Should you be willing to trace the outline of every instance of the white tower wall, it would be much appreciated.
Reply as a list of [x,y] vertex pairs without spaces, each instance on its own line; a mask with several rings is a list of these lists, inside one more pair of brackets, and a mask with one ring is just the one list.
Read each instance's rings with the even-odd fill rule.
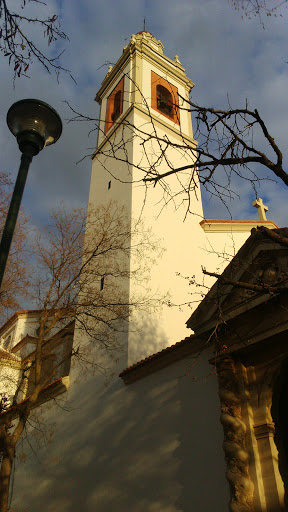
[[[192,137],[192,126],[190,113],[185,110],[179,110],[180,126],[151,107],[151,72],[155,73],[177,89],[180,96],[187,97],[193,84],[186,76],[182,66],[163,56],[161,44],[146,32],[132,37],[122,56],[105,79],[97,97],[101,101],[100,128],[97,148],[93,162],[89,205],[97,205],[112,200],[125,204],[129,216],[135,220],[142,219],[145,223],[145,227],[152,229],[154,237],[159,240],[163,252],[162,257],[152,266],[150,283],[151,295],[163,300],[169,298],[174,305],[189,301],[188,286],[175,272],[188,276],[191,272],[191,267],[199,267],[203,257],[201,246],[205,236],[199,223],[203,218],[203,213],[199,183],[196,182],[197,193],[190,208],[193,213],[184,221],[187,205],[183,194],[179,195],[191,174],[169,176],[169,193],[164,191],[161,184],[146,186],[142,180],[144,176],[143,170],[156,163],[158,172],[168,171],[167,160],[177,167],[194,163],[194,152],[171,147],[161,161],[161,149],[156,137],[164,141],[167,137],[173,143],[182,145],[184,140],[194,148],[196,143]],[[162,305],[155,312],[139,313],[131,324],[128,340],[128,364],[132,364],[138,360],[178,341],[189,334],[185,325],[190,310],[179,311],[179,308]],[[105,120],[108,98],[121,79],[124,75],[123,114],[104,136]],[[130,298],[134,293],[141,294],[141,288],[131,280],[130,285]],[[130,269],[132,273],[137,269],[138,262],[131,252]],[[146,141],[151,133],[152,139]]]
[[[152,297],[159,298],[157,311],[141,312],[135,315],[130,324],[128,339],[128,366],[182,339],[191,333],[186,328],[185,323],[191,312],[186,303],[190,302],[196,308],[202,298],[199,287],[189,287],[187,281],[177,275],[195,277],[195,282],[201,284],[203,280],[202,266],[214,271],[220,264],[218,253],[228,252],[233,256],[248,236],[252,225],[233,226],[228,223],[225,229],[213,225],[213,233],[206,224],[205,231],[199,222],[203,220],[203,213],[200,188],[197,174],[191,179],[191,169],[169,176],[166,182],[160,181],[154,186],[150,183],[144,183],[145,172],[152,169],[161,174],[180,167],[191,165],[195,162],[194,150],[198,144],[193,138],[192,123],[188,105],[184,100],[189,98],[189,93],[194,84],[187,77],[177,56],[174,61],[163,55],[163,44],[146,31],[133,36],[115,66],[109,70],[95,99],[101,104],[98,145],[93,158],[90,195],[89,202],[92,207],[113,200],[125,205],[130,222],[143,220],[146,227],[151,229],[163,252],[154,264],[147,262],[147,266],[151,266],[150,288]],[[156,83],[167,85],[179,105],[178,116],[165,115],[159,106],[155,95]],[[123,83],[121,113],[112,121],[110,106]],[[128,299],[141,292],[139,285],[127,277],[128,281],[124,287],[129,293]],[[136,271],[139,263],[131,251],[130,264],[131,273]],[[185,192],[189,187],[196,191],[188,196]],[[163,304],[169,298],[173,307]],[[213,281],[209,278],[205,284],[211,286]],[[135,242],[132,236],[131,245]]]

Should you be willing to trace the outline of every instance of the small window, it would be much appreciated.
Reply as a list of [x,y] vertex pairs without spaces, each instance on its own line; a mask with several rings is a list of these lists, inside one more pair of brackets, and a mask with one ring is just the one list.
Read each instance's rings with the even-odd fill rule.
[[111,187],[111,181],[109,181],[108,184],[108,191]]
[[8,350],[11,342],[12,335],[10,334],[4,341],[4,348]]
[[[40,326],[35,330],[36,336],[39,336],[40,332]],[[44,327],[44,332],[48,330],[48,328],[45,324]]]
[[100,283],[100,291],[102,291],[104,287],[104,277],[102,277]]

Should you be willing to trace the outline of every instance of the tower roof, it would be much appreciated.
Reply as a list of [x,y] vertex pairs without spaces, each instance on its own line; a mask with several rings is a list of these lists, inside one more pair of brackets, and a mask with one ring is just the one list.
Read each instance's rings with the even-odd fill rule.
[[142,30],[142,31],[137,32],[136,36],[137,35],[144,33],[150,34],[152,37],[155,37],[152,33],[146,30]]
[[119,72],[127,63],[132,58],[137,54],[139,58],[143,59],[143,55],[151,57],[155,62],[157,62],[160,69],[165,66],[165,74],[167,71],[170,75],[175,76],[183,83],[184,82],[189,91],[195,85],[187,77],[185,74],[185,70],[179,60],[178,56],[175,56],[174,61],[163,54],[163,50],[164,46],[160,40],[157,40],[153,34],[147,30],[142,30],[134,34],[132,34],[127,45],[123,48],[123,52],[122,54],[114,66],[110,65],[99,90],[96,95],[95,100],[100,103],[107,91],[107,88],[114,82],[116,87],[116,77],[120,77]]

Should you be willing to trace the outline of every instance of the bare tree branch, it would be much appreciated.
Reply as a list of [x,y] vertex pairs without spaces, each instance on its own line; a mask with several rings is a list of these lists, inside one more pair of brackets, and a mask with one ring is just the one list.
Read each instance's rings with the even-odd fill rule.
[[[57,41],[69,41],[68,37],[60,28],[60,24],[58,16],[54,14],[45,18],[34,16],[26,16],[21,13],[12,11],[9,5],[9,0],[0,0],[0,50],[7,61],[9,65],[13,67],[14,80],[23,76],[27,76],[28,71],[34,62],[39,62],[44,69],[49,73],[54,70],[58,80],[61,72],[68,73],[73,80],[75,81],[69,70],[61,65],[60,58],[65,50],[60,51],[56,57],[50,57],[49,53],[43,52],[38,43],[33,40],[29,33],[29,25],[32,24],[43,31],[43,38],[47,38],[48,47],[52,44],[58,44]],[[20,6],[24,13],[24,9],[29,3],[45,5],[47,4],[39,0],[22,0]]]
[[[237,196],[237,192],[233,185],[233,178],[240,178],[251,183],[252,188],[257,196],[257,189],[262,180],[279,179],[288,186],[288,174],[283,162],[283,155],[281,150],[258,111],[249,109],[247,103],[244,108],[232,108],[229,104],[227,110],[201,106],[180,96],[181,104],[178,109],[191,112],[194,118],[195,138],[199,143],[193,143],[180,133],[179,141],[169,136],[169,132],[159,134],[155,122],[153,112],[143,97],[142,99],[147,117],[147,123],[133,125],[127,115],[115,122],[115,126],[105,138],[105,145],[100,145],[95,154],[104,156],[101,162],[106,171],[111,173],[110,162],[117,160],[136,170],[141,171],[140,179],[147,185],[162,186],[165,201],[171,200],[173,195],[170,184],[172,176],[177,177],[179,187],[177,193],[179,199],[181,195],[190,212],[191,196],[196,195],[200,183],[210,195],[217,196],[226,206],[229,198]],[[78,122],[86,121],[102,134],[103,120],[84,115],[68,104],[73,113],[71,121]],[[130,160],[128,146],[133,141],[137,142],[142,151],[137,162]],[[189,163],[175,166],[175,162],[186,162],[188,157]],[[170,158],[171,150],[175,151],[174,158]],[[268,171],[266,176],[262,173],[265,169]],[[152,144],[156,144],[152,152]],[[116,174],[112,177],[119,179]],[[133,87],[137,87],[133,82]]]

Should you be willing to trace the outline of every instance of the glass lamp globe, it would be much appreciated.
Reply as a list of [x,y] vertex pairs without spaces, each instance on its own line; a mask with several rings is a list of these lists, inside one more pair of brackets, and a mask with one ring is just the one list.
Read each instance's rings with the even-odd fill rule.
[[62,122],[60,117],[54,109],[43,101],[34,99],[24,99],[13,104],[10,108],[7,114],[7,123],[10,130],[17,139],[21,150],[21,145],[29,144],[30,143],[38,146],[38,152],[46,146],[53,144],[58,140],[62,132]]

